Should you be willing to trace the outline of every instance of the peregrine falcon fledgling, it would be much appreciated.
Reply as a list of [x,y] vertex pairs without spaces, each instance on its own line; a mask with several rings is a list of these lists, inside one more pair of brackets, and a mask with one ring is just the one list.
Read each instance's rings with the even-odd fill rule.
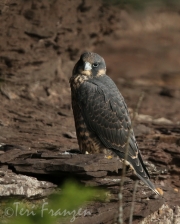
[[122,159],[124,158],[126,146],[129,134],[127,163],[132,167],[138,177],[151,189],[157,194],[160,194],[151,181],[150,181],[148,172],[144,164],[139,150],[136,141],[133,131],[131,129],[131,122],[125,101],[112,79],[106,75],[106,65],[104,59],[96,53],[88,52],[82,54],[79,60],[74,67],[72,76],[70,79],[72,98],[72,105],[74,116],[77,136],[80,149],[84,154],[86,150],[90,153],[103,152],[107,149],[112,151]]

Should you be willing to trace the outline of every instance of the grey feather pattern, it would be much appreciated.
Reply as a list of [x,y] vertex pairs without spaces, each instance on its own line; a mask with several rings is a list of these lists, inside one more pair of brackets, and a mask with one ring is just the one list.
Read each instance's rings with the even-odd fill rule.
[[[124,156],[129,130],[131,126],[131,122],[127,108],[124,99],[117,88],[115,84],[109,77],[105,75],[106,76],[93,78],[88,80],[79,87],[78,96],[78,102],[81,109],[82,115],[86,124],[88,128],[91,132],[95,133],[98,138],[104,145],[106,147],[112,150],[118,154],[122,159]],[[145,180],[146,184],[150,182],[151,186],[148,184],[154,190],[153,184],[149,181],[149,175],[147,170],[143,162],[139,151],[137,145],[134,135],[133,131],[130,131],[130,137],[128,151],[128,156],[127,160],[133,167],[138,176],[143,180],[145,177],[146,181]]]

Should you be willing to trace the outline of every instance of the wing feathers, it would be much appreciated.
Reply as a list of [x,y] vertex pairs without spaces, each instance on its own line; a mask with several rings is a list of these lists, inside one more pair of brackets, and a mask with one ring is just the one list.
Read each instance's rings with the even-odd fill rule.
[[81,109],[84,120],[89,130],[96,134],[96,135],[104,145],[104,146],[113,150],[123,159],[129,132],[130,131],[130,135],[128,151],[128,160],[135,170],[137,174],[142,176],[145,178],[150,178],[147,170],[143,163],[140,153],[137,146],[133,131],[128,129],[131,127],[131,122],[129,116],[128,110],[123,98],[113,81],[107,76],[103,76],[96,79],[89,80],[81,85],[79,89],[78,99],[79,105]]

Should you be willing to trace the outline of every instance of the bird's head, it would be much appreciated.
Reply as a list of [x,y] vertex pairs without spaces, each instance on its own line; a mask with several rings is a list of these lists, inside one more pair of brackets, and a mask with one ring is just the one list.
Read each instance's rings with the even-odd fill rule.
[[79,60],[76,64],[73,70],[73,76],[75,76],[79,75],[83,76],[88,79],[91,78],[92,78],[105,75],[106,73],[106,65],[104,59],[99,55],[95,53],[91,52],[86,52],[82,54]]

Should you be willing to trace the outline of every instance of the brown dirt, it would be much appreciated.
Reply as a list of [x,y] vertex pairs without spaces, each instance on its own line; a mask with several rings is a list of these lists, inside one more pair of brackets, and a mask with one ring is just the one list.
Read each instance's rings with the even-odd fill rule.
[[[0,100],[1,104],[0,117],[0,143],[5,143],[26,146],[36,150],[56,148],[62,150],[78,148],[75,131],[70,99],[70,89],[68,81],[74,64],[82,52],[86,50],[93,50],[105,58],[107,65],[108,73],[115,81],[129,106],[130,110],[135,108],[140,95],[143,90],[145,95],[139,111],[138,119],[135,125],[137,140],[145,160],[154,163],[161,172],[156,182],[159,186],[165,190],[165,199],[172,206],[179,204],[180,188],[180,77],[180,32],[180,16],[178,10],[147,10],[143,12],[137,13],[103,5],[100,1],[88,1],[82,0],[70,1],[50,1],[46,0],[36,1],[22,1],[5,0],[0,2]],[[147,119],[140,115],[150,115]],[[169,175],[163,176],[163,172]]]

